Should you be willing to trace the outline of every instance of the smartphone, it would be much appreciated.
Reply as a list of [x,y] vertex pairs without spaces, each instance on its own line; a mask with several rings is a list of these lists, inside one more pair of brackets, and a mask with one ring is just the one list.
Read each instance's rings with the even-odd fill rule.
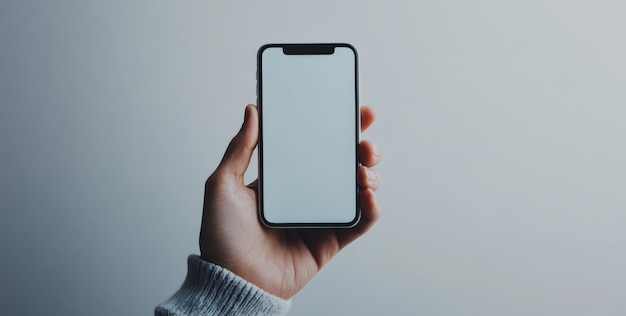
[[266,226],[278,228],[285,227],[351,227],[357,224],[360,218],[359,189],[356,176],[359,165],[357,154],[360,134],[360,117],[358,101],[358,55],[355,46],[343,43],[320,43],[316,44],[268,44],[259,48],[257,56],[257,101],[260,118],[258,151],[259,159],[258,202],[260,219]]

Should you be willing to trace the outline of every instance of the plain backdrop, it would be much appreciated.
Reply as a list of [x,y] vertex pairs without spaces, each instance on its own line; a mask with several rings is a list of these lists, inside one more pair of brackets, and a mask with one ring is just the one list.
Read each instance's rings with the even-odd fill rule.
[[[372,231],[339,254],[293,300],[292,315],[625,315],[626,283],[626,77],[625,2],[604,0],[452,1],[71,1],[1,0],[0,11],[0,307],[4,315],[146,315],[178,289],[186,273],[186,256],[197,252],[204,180],[216,166],[229,140],[242,123],[244,105],[255,102],[255,54],[260,45],[271,42],[351,42],[360,48],[361,103],[374,105],[380,117],[364,137],[377,142],[384,156],[378,168],[384,183],[377,193],[385,214]],[[246,179],[253,180],[257,169],[253,163]]]

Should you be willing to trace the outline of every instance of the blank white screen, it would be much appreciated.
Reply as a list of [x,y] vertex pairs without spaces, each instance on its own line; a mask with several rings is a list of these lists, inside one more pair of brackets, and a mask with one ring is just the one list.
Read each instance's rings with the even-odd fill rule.
[[347,47],[337,47],[332,55],[285,55],[280,47],[266,49],[262,55],[262,162],[263,210],[266,220],[273,223],[346,223],[354,220],[357,211],[356,196],[356,152],[357,132],[355,83],[355,52]]

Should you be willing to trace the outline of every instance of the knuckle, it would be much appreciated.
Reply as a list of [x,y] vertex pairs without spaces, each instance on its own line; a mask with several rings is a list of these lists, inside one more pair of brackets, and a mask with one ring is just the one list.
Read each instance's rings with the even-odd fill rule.
[[223,175],[222,177],[221,173],[216,170],[214,173],[209,176],[205,182],[205,190],[207,191],[211,191],[217,187],[219,186],[219,185],[222,181]]

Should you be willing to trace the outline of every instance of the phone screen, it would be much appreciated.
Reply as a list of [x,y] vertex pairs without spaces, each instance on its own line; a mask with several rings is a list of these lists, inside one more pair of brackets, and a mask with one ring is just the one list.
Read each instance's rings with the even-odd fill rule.
[[358,165],[357,152],[359,137],[358,84],[357,75],[357,54],[355,49],[347,44],[314,44],[288,45],[275,44],[262,46],[259,52],[258,92],[260,117],[259,164],[259,210],[262,221],[270,226],[353,226],[359,220],[358,191],[356,175]]

